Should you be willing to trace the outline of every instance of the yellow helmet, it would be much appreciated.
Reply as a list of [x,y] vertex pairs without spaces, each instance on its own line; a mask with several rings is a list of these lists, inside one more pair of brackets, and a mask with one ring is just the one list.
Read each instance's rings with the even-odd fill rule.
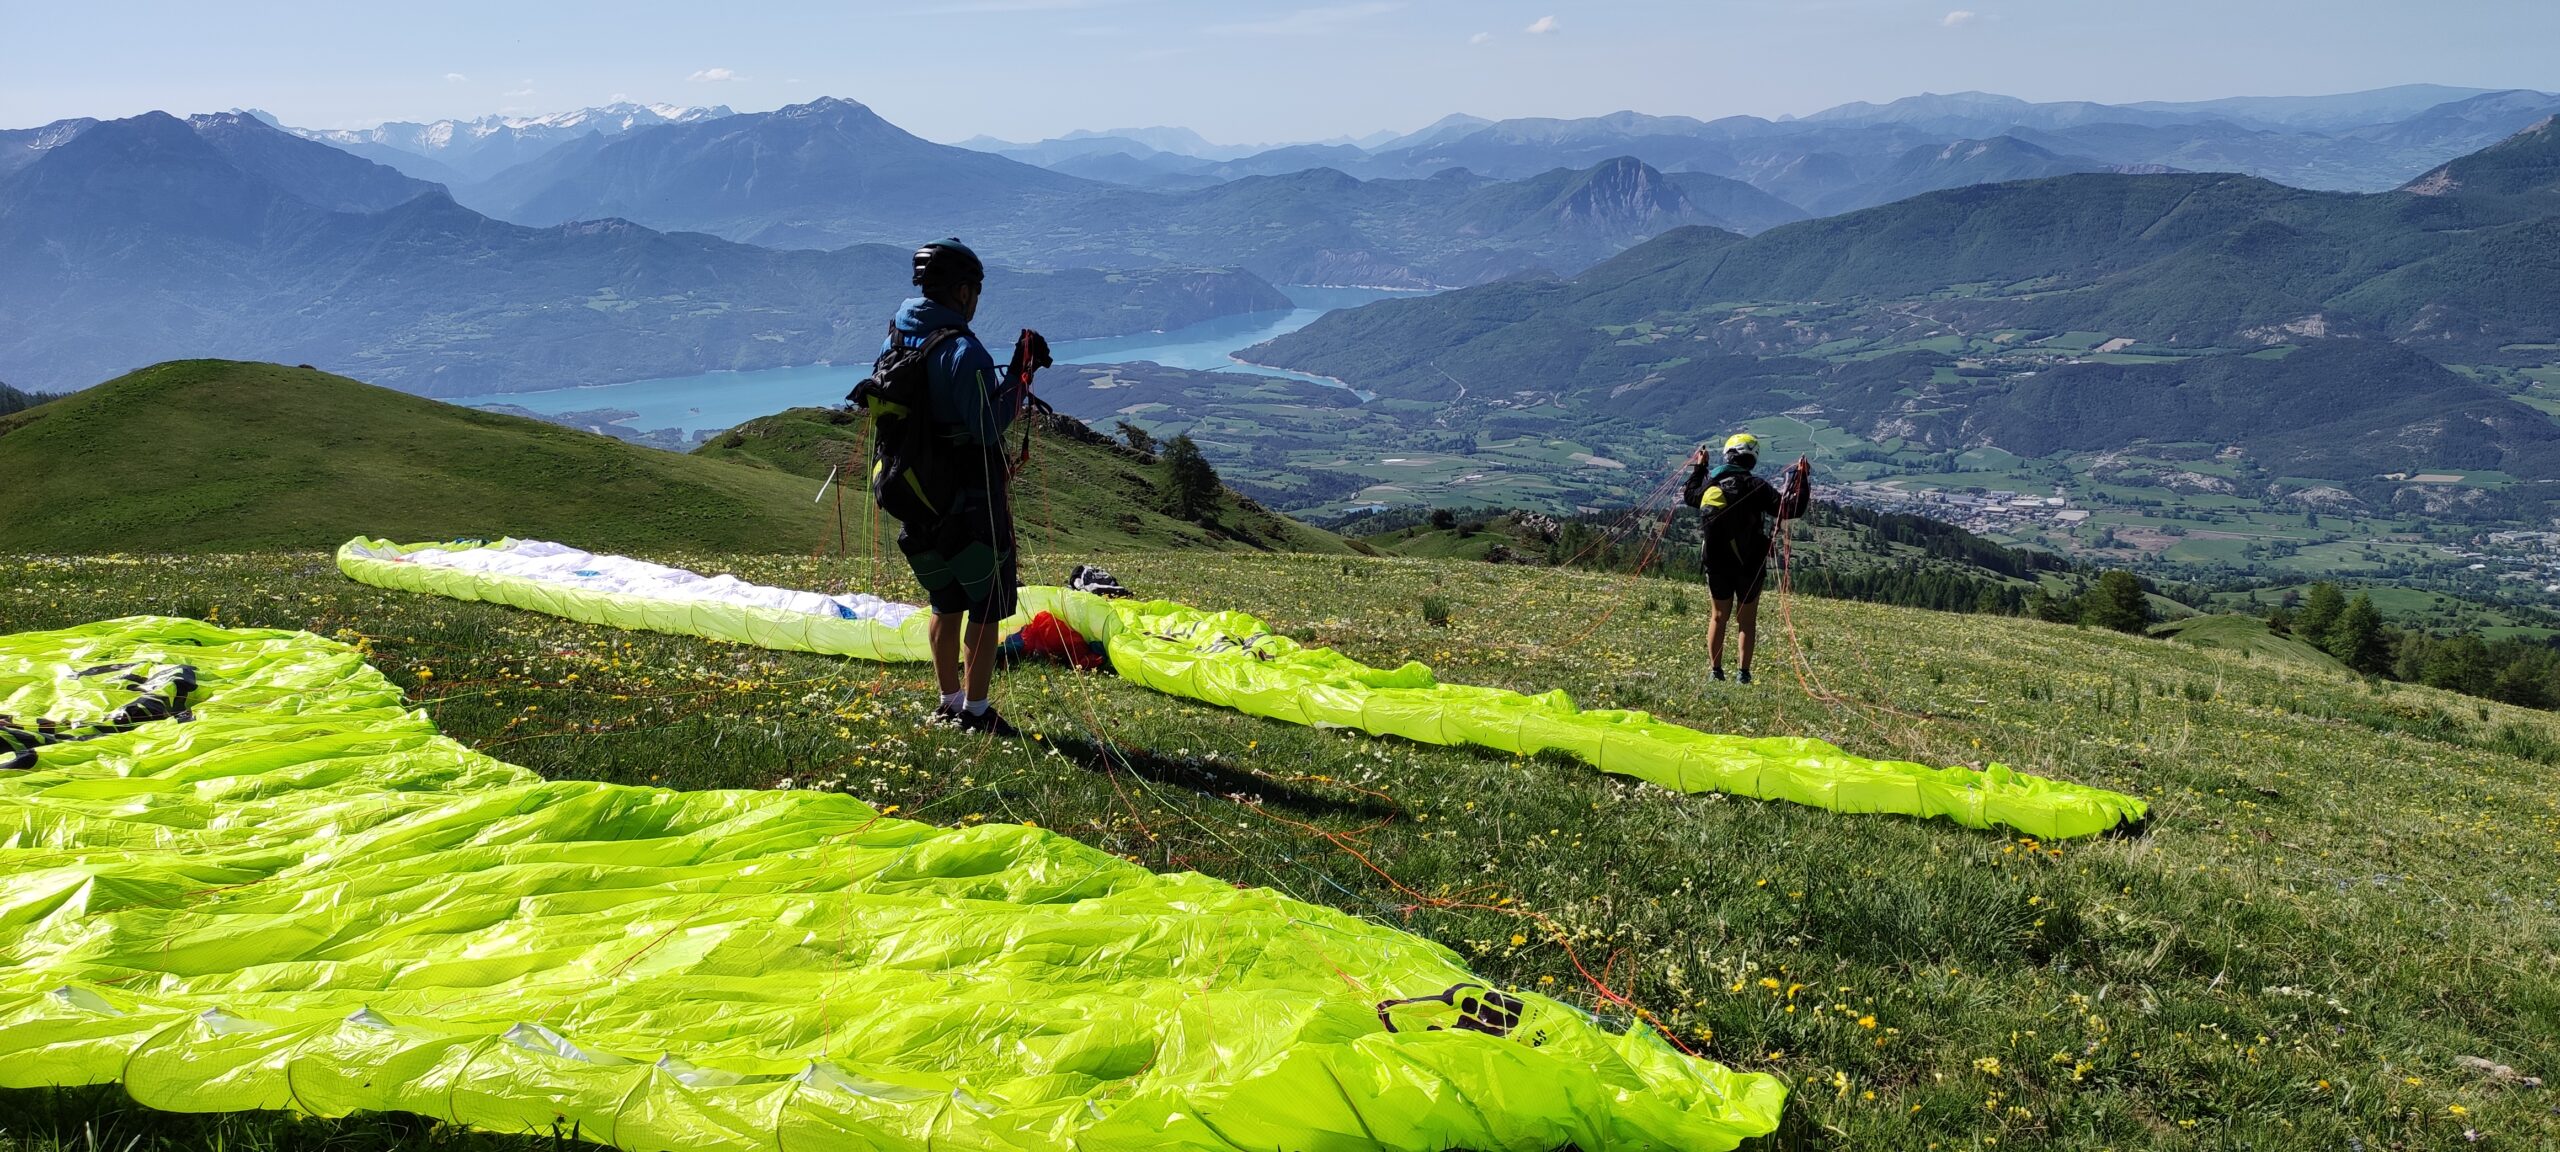
[[1756,458],[1759,450],[1759,443],[1755,436],[1746,432],[1734,434],[1724,442],[1723,451],[1726,456],[1747,455]]

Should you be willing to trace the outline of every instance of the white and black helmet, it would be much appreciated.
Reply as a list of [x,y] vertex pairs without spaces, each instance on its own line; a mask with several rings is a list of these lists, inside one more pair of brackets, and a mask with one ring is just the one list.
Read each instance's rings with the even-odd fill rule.
[[914,253],[912,283],[926,289],[982,285],[985,277],[984,265],[975,252],[955,237],[926,243]]

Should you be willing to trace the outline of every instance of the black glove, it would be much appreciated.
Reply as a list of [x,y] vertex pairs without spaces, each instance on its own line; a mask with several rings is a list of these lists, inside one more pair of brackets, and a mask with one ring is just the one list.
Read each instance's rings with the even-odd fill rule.
[[1053,362],[1046,339],[1034,330],[1022,329],[1018,338],[1007,373],[1008,377],[1020,384],[1027,385],[1036,370],[1052,366]]

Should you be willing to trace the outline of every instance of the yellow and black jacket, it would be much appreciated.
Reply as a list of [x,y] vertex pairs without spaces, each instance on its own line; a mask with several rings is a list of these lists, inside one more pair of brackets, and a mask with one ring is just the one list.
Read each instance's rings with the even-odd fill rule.
[[1695,466],[1684,490],[1684,501],[1701,512],[1704,541],[1704,566],[1739,571],[1755,571],[1763,565],[1770,545],[1772,527],[1781,507],[1778,489],[1746,469],[1730,464],[1711,467],[1703,462]]

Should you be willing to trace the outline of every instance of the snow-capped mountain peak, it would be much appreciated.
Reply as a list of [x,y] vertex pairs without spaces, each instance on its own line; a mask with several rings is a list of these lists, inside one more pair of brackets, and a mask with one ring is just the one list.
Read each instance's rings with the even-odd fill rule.
[[692,107],[662,103],[617,102],[600,106],[533,116],[489,115],[471,119],[448,119],[425,123],[393,121],[365,129],[316,130],[287,128],[299,136],[329,143],[402,168],[404,155],[431,161],[435,170],[411,173],[429,179],[481,179],[511,165],[528,160],[568,140],[594,133],[612,136],[642,128],[714,119],[734,114],[726,106]]

